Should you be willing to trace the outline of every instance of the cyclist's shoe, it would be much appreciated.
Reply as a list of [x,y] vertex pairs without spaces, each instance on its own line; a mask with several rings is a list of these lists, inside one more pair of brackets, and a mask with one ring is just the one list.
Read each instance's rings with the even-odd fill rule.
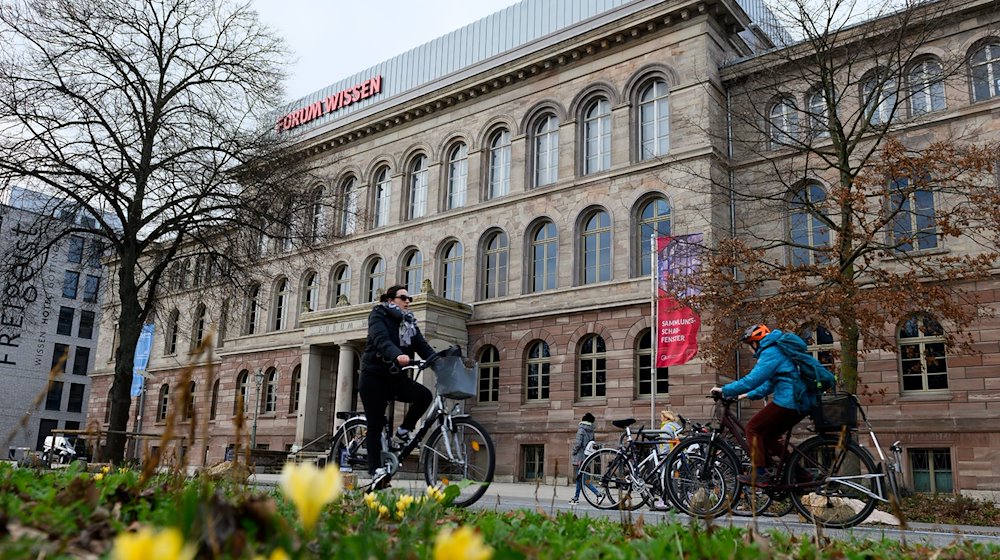
[[387,468],[383,467],[378,467],[372,477],[372,490],[378,490],[390,487],[390,476]]
[[569,505],[578,505],[579,503],[579,499],[577,498],[573,498],[568,501]]
[[774,481],[770,472],[765,472],[755,476],[751,473],[740,474],[737,478],[739,482],[745,485],[760,488],[766,488],[774,485]]
[[410,430],[404,432],[397,428],[393,436],[391,441],[391,445],[397,450],[401,449],[407,445],[412,439]]

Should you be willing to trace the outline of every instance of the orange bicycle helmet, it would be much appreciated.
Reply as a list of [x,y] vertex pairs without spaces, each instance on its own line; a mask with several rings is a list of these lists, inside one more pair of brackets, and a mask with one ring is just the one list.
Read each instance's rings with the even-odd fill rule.
[[760,341],[771,332],[770,328],[763,324],[756,324],[748,327],[744,332],[740,338],[740,342],[745,343],[754,342],[758,342]]

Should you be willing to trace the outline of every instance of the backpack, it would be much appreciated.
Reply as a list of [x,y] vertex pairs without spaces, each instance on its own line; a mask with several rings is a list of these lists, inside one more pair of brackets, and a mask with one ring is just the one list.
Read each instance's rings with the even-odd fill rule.
[[800,390],[794,397],[801,413],[807,413],[812,411],[819,399],[819,395],[834,387],[837,381],[836,376],[818,361],[807,349],[805,342],[799,337],[791,333],[783,333],[778,339],[776,345],[795,365],[803,382],[804,390]]

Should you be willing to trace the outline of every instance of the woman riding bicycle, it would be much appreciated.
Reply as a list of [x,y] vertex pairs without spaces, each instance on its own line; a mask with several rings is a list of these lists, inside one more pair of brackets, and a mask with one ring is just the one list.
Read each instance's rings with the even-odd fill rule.
[[752,417],[745,427],[752,463],[756,471],[753,475],[740,475],[740,482],[765,487],[772,484],[771,476],[767,469],[771,457],[782,453],[781,437],[804,418],[805,414],[799,411],[808,406],[798,402],[795,396],[805,394],[805,386],[794,363],[776,344],[781,337],[798,337],[792,333],[785,333],[778,329],[772,330],[763,323],[747,327],[739,341],[749,344],[754,350],[757,363],[745,377],[721,387],[714,387],[711,393],[719,393],[726,398],[748,398],[752,400],[764,398],[773,393],[775,397],[766,406]]
[[393,438],[393,443],[402,446],[409,441],[411,432],[432,402],[432,393],[428,388],[400,373],[400,367],[409,365],[416,352],[426,358],[433,354],[434,350],[426,341],[417,326],[416,318],[408,309],[411,299],[405,286],[396,285],[389,288],[380,298],[380,302],[369,314],[366,346],[361,359],[359,391],[367,419],[366,445],[368,452],[368,473],[376,478],[385,473],[381,460],[381,435],[387,422],[385,411],[388,403],[394,400],[411,404]]

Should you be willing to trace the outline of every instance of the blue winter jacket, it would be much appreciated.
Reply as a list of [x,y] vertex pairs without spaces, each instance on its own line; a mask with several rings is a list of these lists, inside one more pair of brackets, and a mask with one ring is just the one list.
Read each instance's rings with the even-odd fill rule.
[[804,407],[798,406],[795,396],[803,394],[805,387],[793,362],[777,346],[778,339],[786,334],[776,328],[761,340],[760,345],[755,354],[757,362],[750,372],[742,378],[722,387],[723,396],[733,398],[746,392],[749,399],[761,399],[774,392],[773,401],[776,405],[793,410],[800,410]]

